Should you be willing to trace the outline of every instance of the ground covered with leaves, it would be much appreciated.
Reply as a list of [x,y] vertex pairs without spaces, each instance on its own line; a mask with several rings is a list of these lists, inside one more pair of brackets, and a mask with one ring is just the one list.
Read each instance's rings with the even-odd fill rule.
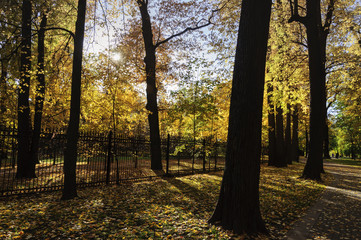
[[[0,239],[228,239],[240,237],[223,230],[218,227],[207,224],[207,220],[211,215],[217,200],[222,177],[222,172],[161,179],[132,183],[125,183],[119,186],[105,186],[82,189],[78,190],[79,198],[67,201],[60,201],[61,192],[46,193],[35,195],[12,197],[0,199]],[[304,164],[295,164],[285,168],[277,168],[262,166],[261,173],[260,194],[261,210],[272,239],[280,239],[289,229],[291,224],[300,217],[313,201],[319,197],[325,187],[323,184],[299,179]]]

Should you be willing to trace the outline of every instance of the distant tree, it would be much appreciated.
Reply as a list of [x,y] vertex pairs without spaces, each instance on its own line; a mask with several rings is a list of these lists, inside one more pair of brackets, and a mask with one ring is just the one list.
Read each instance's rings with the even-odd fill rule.
[[290,104],[287,104],[286,122],[285,135],[285,159],[287,164],[292,164],[292,160],[293,160],[291,156],[292,147],[291,130],[291,108]]
[[209,222],[213,224],[218,224],[225,228],[233,231],[238,234],[247,233],[266,233],[267,231],[261,216],[259,205],[259,184],[260,166],[261,146],[262,112],[266,56],[270,17],[272,1],[268,0],[243,0],[242,4],[234,68],[231,99],[226,157],[226,164],[219,197],[215,210]]
[[284,129],[283,112],[282,105],[281,107],[280,105],[276,107],[276,166],[279,167],[286,167],[287,165],[286,159],[285,156],[285,146]]
[[32,178],[36,177],[35,172],[35,163],[32,159],[30,154],[31,126],[29,96],[30,89],[31,67],[31,47],[32,43],[31,38],[32,33],[31,29],[32,9],[32,4],[31,0],[23,0],[22,9],[21,53],[20,68],[20,79],[18,93],[18,160],[16,178]]
[[70,117],[66,137],[67,141],[64,156],[64,187],[62,197],[63,200],[72,199],[77,197],[76,182],[76,173],[77,151],[77,146],[79,134],[80,98],[81,100],[81,86],[82,64],[83,45],[85,24],[86,6],[86,0],[78,0],[78,8],[75,33],[74,44],[73,69],[72,76],[71,98]]
[[298,126],[299,122],[298,111],[298,105],[296,105],[294,110],[292,114],[292,138],[291,151],[290,156],[291,154],[291,160],[297,162],[299,162],[299,142],[298,133],[299,129]]
[[271,166],[277,166],[277,162],[276,155],[277,151],[276,146],[276,136],[275,131],[276,127],[275,122],[275,113],[274,115],[275,110],[272,99],[273,88],[273,84],[268,84],[267,90],[268,110],[268,154],[269,158],[268,165]]

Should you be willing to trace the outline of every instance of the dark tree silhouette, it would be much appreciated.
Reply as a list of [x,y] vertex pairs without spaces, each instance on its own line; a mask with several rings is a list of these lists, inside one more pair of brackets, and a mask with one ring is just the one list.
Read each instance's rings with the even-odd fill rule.
[[308,158],[303,172],[302,177],[317,180],[321,180],[321,174],[323,170],[323,145],[325,133],[326,115],[326,73],[325,69],[326,55],[326,43],[330,28],[334,9],[334,4],[335,0],[330,0],[325,17],[324,25],[322,24],[321,7],[321,0],[306,0],[306,16],[300,16],[298,10],[299,9],[298,0],[294,0],[291,4],[291,11],[292,15],[289,21],[290,22],[296,21],[301,23],[306,27],[309,59],[309,73],[311,94],[310,113],[310,138]]
[[261,216],[259,206],[259,183],[260,167],[261,145],[261,132],[265,66],[271,8],[272,0],[243,0],[242,4],[234,68],[231,99],[226,157],[226,164],[219,197],[215,210],[209,222],[213,224],[218,224],[226,229],[233,230],[236,234],[249,233],[266,233],[267,231]]
[[45,70],[44,66],[45,44],[44,45],[45,37],[45,30],[47,23],[47,11],[43,10],[41,14],[41,19],[40,28],[38,32],[38,55],[37,74],[37,78],[38,84],[36,90],[35,107],[34,122],[34,126],[31,143],[31,155],[32,161],[38,163],[38,152],[40,136],[42,116],[43,110],[43,106],[45,94]]
[[269,84],[267,88],[268,99],[267,97],[269,107],[268,114],[268,144],[269,142],[268,150],[268,154],[269,158],[268,165],[271,166],[275,166],[277,165],[276,152],[277,154],[276,143],[276,139],[275,128],[276,130],[275,121],[275,117],[274,113],[275,109],[271,97],[272,92],[273,94],[273,85]]
[[81,100],[81,84],[82,62],[82,58],[84,34],[85,23],[86,5],[86,0],[78,0],[78,8],[74,44],[73,68],[72,73],[71,99],[70,118],[67,130],[67,134],[66,138],[67,140],[66,147],[64,155],[64,187],[62,197],[63,200],[72,199],[77,197],[76,182],[76,172],[77,150],[77,145],[79,134],[80,98]]
[[296,105],[292,115],[292,136],[292,146],[291,155],[292,161],[299,162],[299,148],[298,127],[298,105]]
[[7,95],[7,84],[6,82],[8,74],[8,60],[6,59],[1,59],[0,64],[1,62],[1,66],[0,85],[0,125],[4,123],[4,115],[6,111],[6,103],[5,103]]
[[283,125],[283,110],[281,106],[277,106],[276,109],[276,162],[275,166],[280,167],[285,167],[287,166],[285,150],[284,128]]
[[293,160],[291,156],[292,147],[291,130],[291,108],[290,104],[287,104],[286,124],[285,133],[285,159],[287,164],[292,164],[292,160]]
[[142,23],[142,31],[145,50],[145,56],[144,60],[145,64],[146,80],[147,88],[146,86],[147,99],[147,103],[146,108],[149,112],[148,116],[148,120],[150,131],[151,162],[151,169],[156,170],[162,170],[161,153],[161,145],[159,129],[159,118],[157,100],[156,71],[156,51],[159,46],[168,42],[174,38],[182,35],[188,32],[200,29],[210,25],[213,17],[213,13],[219,10],[214,10],[212,14],[206,23],[202,24],[197,24],[193,27],[189,27],[178,33],[174,34],[163,40],[154,43],[153,38],[153,32],[152,28],[151,19],[148,10],[148,0],[136,0],[140,11]]
[[31,61],[31,28],[32,6],[31,0],[23,0],[22,9],[22,23],[20,69],[20,80],[18,92],[18,153],[16,178],[32,178],[36,177],[35,172],[35,162],[31,158],[30,152],[31,126],[30,113],[29,98]]

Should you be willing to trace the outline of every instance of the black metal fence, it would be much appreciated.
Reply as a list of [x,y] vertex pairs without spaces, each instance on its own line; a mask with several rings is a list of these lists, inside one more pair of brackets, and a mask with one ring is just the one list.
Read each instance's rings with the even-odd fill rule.
[[[82,132],[79,137],[78,146],[77,171],[77,186],[97,185],[107,183],[118,183],[122,181],[156,177],[159,176],[184,174],[220,170],[224,168],[225,158],[225,143],[215,142],[208,139],[199,140],[174,138],[170,137],[162,140],[162,157],[163,171],[151,171],[150,150],[150,141],[143,137],[132,137],[108,133]],[[0,196],[47,191],[62,189],[63,185],[63,164],[66,139],[64,131],[44,130],[41,134],[39,147],[38,162],[36,166],[36,179],[16,179],[17,163],[17,131],[15,127],[8,127],[0,126]]]

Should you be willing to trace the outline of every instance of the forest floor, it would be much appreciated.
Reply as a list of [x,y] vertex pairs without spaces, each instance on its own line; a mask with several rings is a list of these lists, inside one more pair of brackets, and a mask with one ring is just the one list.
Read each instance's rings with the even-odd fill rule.
[[[286,239],[294,240],[309,239],[361,239],[361,169],[357,161],[348,159],[340,160],[335,161],[331,160],[326,160],[324,164],[325,171],[333,176],[333,181],[329,182],[325,191],[319,200],[307,211],[306,215],[296,222],[292,230],[287,235]],[[343,164],[336,164],[333,162],[340,162]]]
[[[56,192],[0,198],[0,239],[236,239],[243,239],[245,236],[236,236],[215,226],[207,225],[207,220],[213,212],[218,196],[223,172],[200,174],[171,178],[165,178],[149,181],[126,183],[118,185],[83,188],[78,190],[79,199],[60,201],[61,192]],[[296,220],[303,216],[305,211],[321,196],[327,184],[333,180],[330,174],[323,175],[326,185],[319,183],[298,178],[302,172],[304,164],[298,163],[285,168],[277,168],[261,165],[260,198],[261,209],[266,225],[270,232],[270,236],[263,238],[282,239]]]

